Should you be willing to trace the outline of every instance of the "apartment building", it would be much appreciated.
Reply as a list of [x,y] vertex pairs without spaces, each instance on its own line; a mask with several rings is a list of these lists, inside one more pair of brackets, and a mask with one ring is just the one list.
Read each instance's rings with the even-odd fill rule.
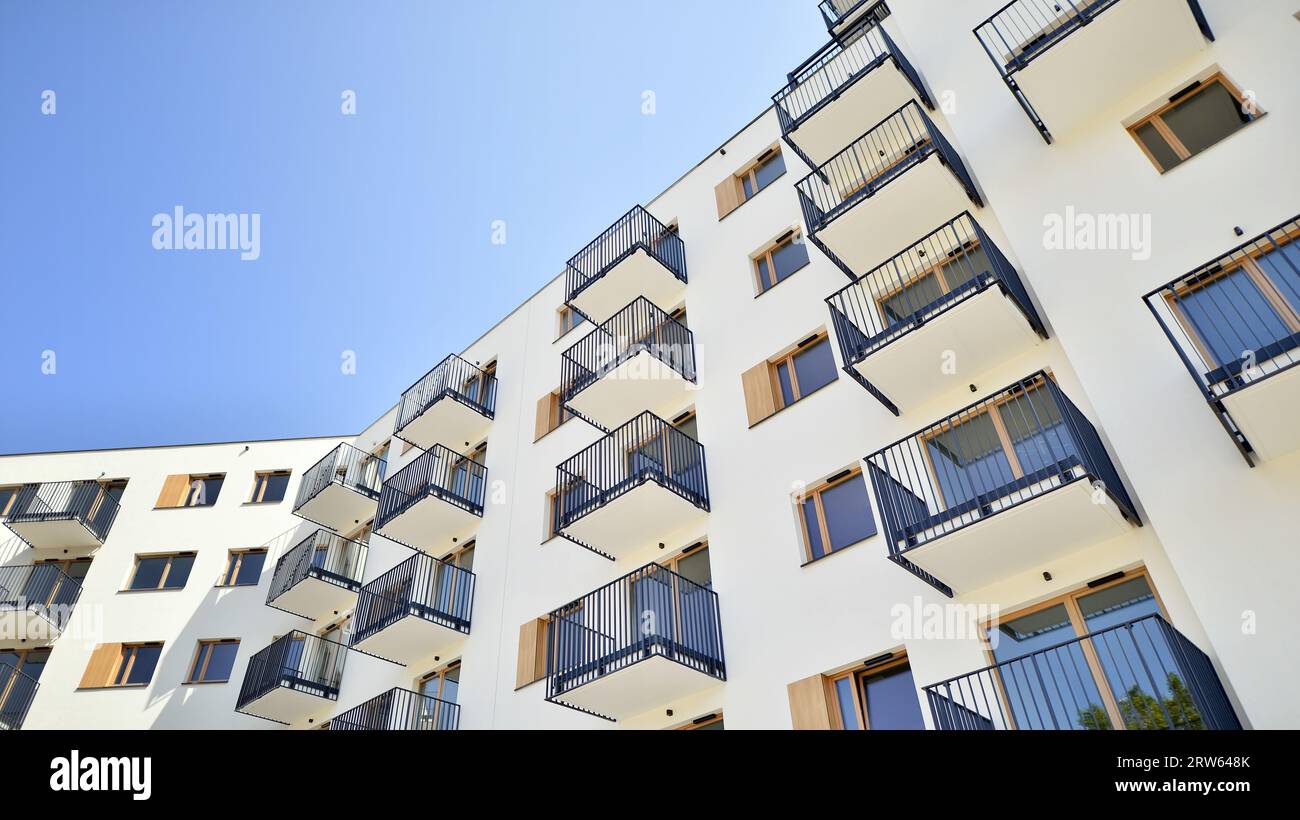
[[568,259],[563,272],[462,352],[430,351],[431,368],[358,436],[0,457],[0,724],[7,728],[652,729],[788,728],[1073,729],[1300,727],[1300,706],[1279,682],[1300,674],[1294,498],[1300,487],[1300,242],[1296,133],[1300,132],[1300,7],[1282,0],[1014,0],[821,0],[828,42],[781,80],[768,108],[651,201],[633,207]]

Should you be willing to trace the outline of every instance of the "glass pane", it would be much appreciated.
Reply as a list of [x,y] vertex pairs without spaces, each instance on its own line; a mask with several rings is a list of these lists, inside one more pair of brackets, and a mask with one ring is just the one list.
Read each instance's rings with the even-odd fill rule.
[[824,339],[792,357],[798,380],[800,396],[806,396],[818,389],[837,380],[834,358],[828,338]]
[[[1293,310],[1300,312],[1300,242],[1293,241],[1257,257],[1256,262]],[[0,494],[0,509],[3,509],[3,498]]]
[[1241,359],[1246,352],[1258,350],[1289,335],[1288,328],[1246,272],[1239,267],[1226,274],[1185,293],[1176,295],[1177,303],[1191,324],[1196,336],[1215,360],[1212,364],[1221,366]]
[[1183,161],[1160,134],[1152,123],[1148,122],[1135,130],[1135,134],[1146,148],[1155,158],[1162,168],[1166,171],[1178,165]]
[[187,555],[185,556],[176,556],[172,559],[171,566],[165,582],[165,588],[172,589],[183,588],[187,581],[196,556]]
[[460,667],[456,667],[447,671],[444,676],[441,699],[455,704],[458,700],[459,680]]
[[991,419],[984,413],[926,439],[925,443],[941,490],[948,508],[963,504],[979,496],[985,495],[1012,482],[1015,478]]
[[753,187],[750,176],[747,173],[742,179],[742,187],[745,199],[751,198],[756,191]]
[[782,406],[787,406],[794,403],[795,399],[789,369],[788,363],[782,363],[777,368],[778,380],[782,395]]
[[839,679],[835,682],[836,696],[843,728],[847,730],[857,730],[861,728],[855,702],[854,704],[852,676]]
[[161,653],[161,646],[141,646],[134,649],[135,660],[124,683],[129,684],[147,684],[151,679]]
[[821,493],[822,505],[825,513],[831,551],[843,548],[875,534],[876,529],[872,515],[865,480],[860,476],[855,476]]
[[708,553],[708,549],[699,549],[683,557],[677,561],[676,573],[701,586],[711,587],[711,572]]
[[912,729],[919,730],[925,728],[917,692],[909,666],[905,665],[876,675],[862,677],[863,698],[867,714],[868,727],[872,730],[895,730]]
[[253,585],[257,584],[262,570],[266,555],[262,552],[251,552],[243,554],[235,581],[236,585],[248,584]]
[[785,172],[785,168],[783,157],[778,151],[755,170],[755,176],[757,180],[758,188],[760,191]]
[[1220,83],[1216,82],[1186,98],[1177,106],[1160,116],[1193,156],[1238,130],[1251,121],[1251,117],[1243,111],[1240,102]]
[[[692,416],[687,419],[674,425],[676,429],[689,436],[694,440],[698,441],[697,417]],[[677,441],[677,438],[672,441]],[[676,447],[675,443],[673,446]]]
[[959,288],[976,277],[992,271],[992,265],[985,251],[981,245],[961,253],[941,266],[943,277],[950,291],[955,290]]
[[1064,604],[1058,604],[1040,611],[1008,620],[987,632],[995,660],[1006,663],[997,667],[997,676],[1012,721],[1019,729],[1111,729],[1111,722],[1101,699],[1100,691],[1088,665]]
[[12,498],[16,497],[18,488],[14,487],[4,487],[0,489],[0,517],[3,517],[7,509]]
[[759,258],[758,263],[760,290],[765,290],[771,286],[772,282],[770,272],[766,255]]
[[261,500],[264,502],[278,502],[283,500],[289,481],[289,475],[270,475],[264,477],[265,487]]
[[210,645],[211,656],[204,679],[210,681],[229,680],[238,650],[238,643],[219,643]]
[[772,253],[772,257],[775,268],[776,281],[780,282],[807,264],[809,260],[806,243],[800,241],[790,240],[776,248]]
[[169,560],[164,557],[140,558],[129,589],[158,589],[163,573]]
[[1022,469],[1026,475],[1064,463],[1069,467],[1078,461],[1077,450],[1067,429],[1059,407],[1046,389],[1036,389],[1025,395],[1016,396],[998,407],[998,412],[1011,440]]
[[882,312],[887,322],[897,324],[921,311],[929,305],[942,297],[943,293],[937,277],[930,273],[905,285],[903,289],[880,302]]
[[803,511],[808,537],[808,546],[811,559],[816,559],[825,554],[820,531],[820,520],[818,516],[814,497],[809,497],[803,503]]

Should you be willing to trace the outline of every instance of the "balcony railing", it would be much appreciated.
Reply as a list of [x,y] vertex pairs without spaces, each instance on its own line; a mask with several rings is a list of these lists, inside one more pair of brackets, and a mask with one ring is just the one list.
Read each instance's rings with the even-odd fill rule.
[[425,498],[434,497],[477,516],[483,515],[487,471],[485,466],[440,444],[429,449],[384,482],[375,521],[375,529],[379,529]]
[[422,553],[417,553],[367,584],[361,589],[354,614],[352,642],[354,646],[405,617],[415,616],[465,634],[469,634],[476,576],[472,571]]
[[282,688],[329,700],[336,700],[348,649],[339,642],[294,630],[282,636],[250,658],[237,700],[236,710],[241,711],[257,700]]
[[331,731],[365,731],[458,730],[460,708],[458,704],[402,688],[393,688],[331,719],[329,725]]
[[561,359],[562,398],[566,403],[583,390],[641,352],[648,353],[674,370],[691,383],[696,381],[693,335],[690,330],[644,297],[638,297],[564,352]]
[[566,301],[570,301],[601,278],[612,268],[638,251],[643,251],[661,264],[675,277],[683,283],[688,282],[684,244],[678,235],[638,205],[620,218],[568,261],[566,268]]
[[800,181],[796,187],[804,217],[810,233],[815,234],[858,203],[874,195],[913,167],[935,154],[954,174],[973,202],[983,206],[972,180],[954,148],[915,101],[909,101]]
[[304,474],[296,498],[294,508],[295,513],[313,499],[323,490],[332,484],[338,484],[370,498],[378,498],[386,467],[386,459],[374,455],[345,443],[340,443]]
[[313,578],[354,592],[359,590],[368,551],[367,545],[343,537],[325,529],[318,529],[278,559],[268,593],[267,603],[271,604],[282,595],[306,579]]
[[[13,565],[0,567],[0,610],[30,611],[46,619],[56,630],[61,631],[68,622],[81,593],[81,586],[78,581],[62,571],[58,565],[51,563],[28,565]],[[0,635],[0,639],[14,636]]]
[[869,20],[871,25],[876,25],[891,14],[885,0],[838,0],[820,0],[819,9],[830,33],[834,33],[836,28],[842,25],[857,13],[861,9],[870,5],[863,13],[861,20]]
[[653,481],[702,509],[709,510],[709,500],[704,448],[698,441],[652,413],[644,412],[614,430],[557,467],[558,528],[562,529],[648,481]]
[[719,680],[726,679],[718,596],[711,590],[653,562],[549,613],[547,637],[547,700],[574,706],[559,699],[578,688],[650,658],[662,657]]
[[1043,370],[865,458],[882,517],[890,559],[951,596],[949,585],[918,568],[907,556],[909,551],[1081,480],[1103,489],[1127,520],[1138,523],[1136,510],[1095,428]]
[[5,663],[0,663],[0,730],[16,730],[21,728],[33,700],[39,687],[37,680]]
[[451,354],[402,394],[394,433],[400,436],[404,428],[443,398],[450,398],[463,404],[488,419],[494,418],[497,381],[495,374],[485,371],[455,354]]
[[1246,388],[1282,374],[1300,362],[1300,240],[1300,214],[1186,274],[1147,294],[1143,298],[1218,418],[1250,464],[1255,448],[1230,414],[1225,402]]
[[92,480],[24,484],[18,491],[8,515],[8,523],[12,525],[40,522],[59,522],[68,521],[80,523],[101,543],[106,539],[120,508],[119,503],[102,483]]
[[1242,728],[1209,657],[1159,615],[1148,615],[964,675],[924,687],[936,730],[1090,730],[1127,729],[1236,730]]

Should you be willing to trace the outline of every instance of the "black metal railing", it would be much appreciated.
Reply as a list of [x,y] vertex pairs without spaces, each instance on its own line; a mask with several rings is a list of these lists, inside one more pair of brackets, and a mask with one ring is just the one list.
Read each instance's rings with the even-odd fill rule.
[[705,511],[710,509],[704,448],[698,441],[647,410],[638,415],[558,466],[556,490],[559,529],[566,527],[647,481],[653,481]]
[[39,614],[61,631],[68,622],[81,593],[80,582],[65,573],[58,565],[50,563],[27,565],[13,565],[0,567],[0,610],[6,609],[29,610]]
[[669,272],[683,283],[688,282],[684,244],[675,230],[669,229],[638,204],[569,260],[566,266],[566,302],[570,302],[584,290],[602,277],[613,267],[640,249],[663,265]]
[[983,206],[973,181],[956,151],[914,99],[910,100],[795,185],[811,237],[861,201],[873,196],[908,170],[935,154],[950,169],[975,204]]
[[1047,333],[1016,270],[967,211],[916,242],[826,299],[836,332],[846,372],[858,377],[853,365],[975,295],[996,286],[1015,302],[1035,331],[1046,339]]
[[700,585],[658,564],[652,562],[549,613],[546,637],[547,700],[556,700],[569,691],[645,659],[662,656],[720,680],[726,679],[718,596],[710,587]]
[[887,33],[870,14],[839,37],[829,42],[789,74],[787,85],[771,97],[784,135],[788,135],[843,93],[845,89],[872,71],[891,61],[912,86],[920,100],[931,110],[934,106],[917,72]]
[[12,665],[0,661],[0,730],[16,730],[21,728],[39,687],[39,682],[34,678],[18,670]]
[[254,701],[282,687],[329,700],[336,700],[348,649],[339,642],[295,630],[282,636],[250,658],[237,700],[236,709],[241,710]]
[[494,418],[497,381],[495,373],[485,371],[455,354],[450,354],[402,394],[394,433],[400,435],[404,428],[443,398],[450,398],[463,404],[489,419]]
[[964,675],[924,687],[936,730],[1090,730],[1127,729],[1236,730],[1242,728],[1209,657],[1159,615],[1154,614],[1119,624]]
[[106,486],[94,480],[24,484],[20,487],[13,501],[7,520],[12,524],[57,521],[74,521],[81,524],[102,543],[106,539],[120,509],[119,503]]
[[331,484],[337,484],[371,498],[378,498],[387,466],[386,459],[341,442],[305,473],[299,487],[294,506],[295,513]]
[[1135,508],[1095,428],[1044,371],[1039,371],[866,458],[869,474],[882,517],[890,558],[950,596],[949,585],[921,570],[905,557],[909,550],[1080,480],[1087,480],[1106,495],[1129,521],[1140,524]]
[[616,313],[563,353],[561,360],[562,400],[566,403],[587,387],[594,383],[624,362],[643,352],[647,352],[691,382],[696,380],[693,334],[689,329],[641,295]]
[[402,688],[393,688],[331,719],[329,725],[330,731],[391,731],[458,730],[460,708],[458,704]]
[[885,0],[828,0],[820,0],[819,9],[826,24],[828,32],[834,32],[835,28],[842,24],[856,13],[860,9],[870,4],[870,8],[863,13],[861,20],[869,20],[872,25],[876,25],[891,14]]
[[308,536],[278,559],[268,593],[267,603],[272,604],[282,595],[307,578],[314,578],[353,591],[359,590],[368,551],[367,545],[345,538],[322,527]]
[[1146,303],[1220,421],[1251,464],[1252,448],[1227,412],[1222,399],[1300,363],[1300,216],[1295,217],[1143,296]]
[[361,588],[354,613],[352,644],[355,645],[405,617],[419,617],[458,632],[469,634],[476,576],[473,572],[423,553],[417,553],[373,580]]
[[479,516],[483,515],[487,470],[485,466],[438,443],[423,453],[384,482],[380,496],[375,523],[375,530],[381,529],[389,522],[426,497],[434,497]]

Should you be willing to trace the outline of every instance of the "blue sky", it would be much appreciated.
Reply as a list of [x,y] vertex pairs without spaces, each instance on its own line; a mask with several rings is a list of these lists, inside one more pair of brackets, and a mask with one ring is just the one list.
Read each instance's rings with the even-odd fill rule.
[[[494,0],[490,2],[24,2],[0,0],[0,302],[5,308],[0,337],[0,453],[358,433],[447,352],[460,350],[561,270],[566,259],[633,204],[649,200],[764,108],[786,73],[827,39],[814,0]],[[260,214],[260,259],[241,262],[238,252],[154,250],[152,218],[179,205],[192,212]],[[506,221],[507,243],[491,243],[493,220]],[[356,92],[356,116],[340,112],[345,89]],[[344,350],[356,351],[356,375],[340,372]],[[645,89],[656,92],[656,114],[640,113]],[[41,112],[45,90],[55,92],[53,116]]]

